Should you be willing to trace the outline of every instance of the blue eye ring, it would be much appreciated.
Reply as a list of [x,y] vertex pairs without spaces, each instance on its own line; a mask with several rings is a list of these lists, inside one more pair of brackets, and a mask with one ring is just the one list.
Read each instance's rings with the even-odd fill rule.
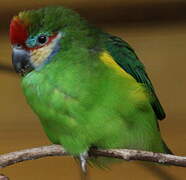
[[27,39],[26,44],[26,46],[29,48],[33,48],[43,46],[48,42],[50,34],[48,33],[41,33],[35,36],[31,36]]

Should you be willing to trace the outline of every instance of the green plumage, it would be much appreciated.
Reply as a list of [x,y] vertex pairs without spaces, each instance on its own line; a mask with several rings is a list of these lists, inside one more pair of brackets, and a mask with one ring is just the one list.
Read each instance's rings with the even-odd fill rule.
[[[166,116],[156,96],[152,85],[144,69],[144,67],[128,44],[120,39],[105,33],[91,26],[74,12],[68,9],[61,7],[55,8],[45,8],[40,10],[25,12],[23,16],[30,19],[29,34],[33,36],[39,33],[46,32],[62,32],[62,37],[59,42],[60,46],[60,50],[45,63],[26,75],[22,80],[22,86],[28,102],[34,111],[39,117],[46,133],[49,138],[53,143],[62,145],[67,151],[73,155],[78,155],[88,150],[92,146],[105,149],[114,148],[122,148],[146,150],[156,152],[171,153],[162,140],[157,123],[157,119],[162,119]],[[104,63],[102,56],[103,52],[111,55],[118,65],[125,70],[117,70],[115,68]]]
[[146,72],[145,71],[144,65],[140,62],[134,51],[130,46],[130,45],[121,39],[115,36],[112,36],[108,34],[105,34],[107,41],[105,44],[106,49],[109,51],[114,58],[117,63],[126,71],[132,75],[138,82],[143,83],[151,97],[151,104],[155,112],[158,119],[161,120],[165,118],[165,113],[156,95],[152,84]]

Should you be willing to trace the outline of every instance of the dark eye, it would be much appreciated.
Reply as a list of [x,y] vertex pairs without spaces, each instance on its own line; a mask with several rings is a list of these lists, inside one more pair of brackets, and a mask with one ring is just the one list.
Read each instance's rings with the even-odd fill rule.
[[37,40],[40,45],[43,45],[47,43],[48,41],[48,37],[45,35],[40,35]]

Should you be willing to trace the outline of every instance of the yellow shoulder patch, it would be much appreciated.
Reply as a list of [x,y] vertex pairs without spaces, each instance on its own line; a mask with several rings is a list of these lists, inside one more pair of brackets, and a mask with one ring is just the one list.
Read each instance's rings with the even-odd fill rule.
[[122,76],[129,79],[133,79],[134,81],[134,78],[128,73],[118,65],[110,54],[106,51],[105,51],[101,53],[100,56],[100,60],[105,64],[116,71],[117,72]]
[[133,76],[128,73],[116,63],[112,56],[106,51],[105,51],[100,54],[100,59],[101,61],[112,69],[116,71],[119,75],[126,79],[129,79],[133,81],[132,86],[135,87],[133,91],[131,93],[131,97],[137,102],[135,103],[140,105],[144,102],[150,101],[149,100],[149,96],[147,92],[142,84],[137,82],[135,78],[133,78]]

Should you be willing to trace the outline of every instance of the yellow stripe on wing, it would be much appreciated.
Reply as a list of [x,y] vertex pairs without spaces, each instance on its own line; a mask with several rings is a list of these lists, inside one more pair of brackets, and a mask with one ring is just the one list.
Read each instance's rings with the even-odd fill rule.
[[106,51],[105,51],[101,53],[100,56],[101,61],[108,66],[113,69],[117,72],[122,76],[126,78],[133,79],[134,81],[134,78],[128,73],[118,65],[110,54]]
[[133,90],[130,95],[132,99],[133,99],[136,104],[143,107],[143,103],[149,101],[149,96],[145,88],[142,84],[137,82],[135,78],[133,78],[133,76],[128,73],[116,63],[112,56],[106,51],[105,51],[100,54],[100,60],[105,64],[114,70],[121,76],[126,79],[130,80],[131,83],[130,86],[134,87]]

